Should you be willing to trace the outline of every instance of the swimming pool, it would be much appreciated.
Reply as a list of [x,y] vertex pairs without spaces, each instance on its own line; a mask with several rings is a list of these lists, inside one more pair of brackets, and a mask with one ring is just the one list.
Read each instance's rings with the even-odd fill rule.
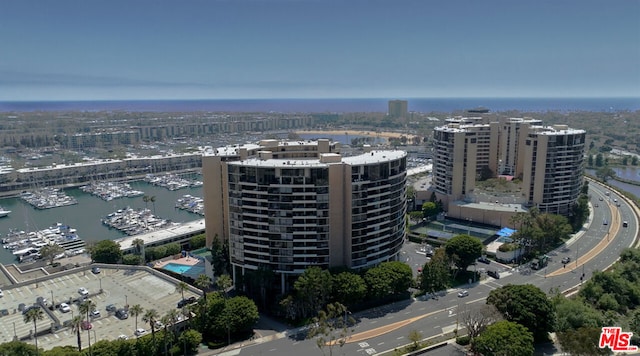
[[168,263],[162,267],[163,269],[168,270],[172,272],[180,274],[184,274],[189,271],[192,267],[193,266],[173,263]]

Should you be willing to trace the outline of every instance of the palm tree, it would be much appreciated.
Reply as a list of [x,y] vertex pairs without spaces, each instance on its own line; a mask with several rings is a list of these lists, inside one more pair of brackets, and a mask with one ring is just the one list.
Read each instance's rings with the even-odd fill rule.
[[132,246],[135,248],[136,254],[141,255],[140,262],[143,263],[145,262],[144,249],[145,242],[143,239],[137,238],[132,241]]
[[156,196],[151,196],[149,199],[150,203],[151,201],[153,205],[154,216],[156,214],[156,210],[155,206]]
[[197,287],[203,291],[203,294],[206,300],[206,290],[210,287],[211,283],[211,278],[204,274],[200,274],[197,278],[194,283]]
[[176,291],[180,292],[182,295],[182,300],[184,300],[184,291],[188,290],[188,285],[186,282],[182,281],[181,281],[177,284],[176,289]]
[[[96,310],[96,305],[93,301],[89,300],[86,300],[80,304],[79,307],[79,312],[82,314],[86,314],[86,320],[88,326],[90,323],[90,318],[89,314],[94,311]],[[88,340],[88,346],[90,350],[91,348],[91,341],[90,328],[87,328]]]
[[81,315],[76,315],[71,321],[72,332],[76,332],[77,334],[78,351],[81,351],[82,347],[81,346],[81,328],[83,320],[83,316]]
[[148,207],[148,203],[150,200],[150,196],[146,195],[144,195],[142,199],[145,204],[145,209],[149,208]]
[[[168,333],[167,329],[169,324],[171,321],[171,317],[167,314],[165,314],[160,320],[160,321],[163,325],[164,330],[163,341],[165,352],[165,354],[168,354],[168,350],[167,341]],[[172,335],[172,340],[173,338],[173,333]]]
[[137,329],[138,316],[143,313],[143,309],[144,310],[142,306],[138,304],[134,304],[136,305],[131,306],[129,310],[129,312],[135,319],[135,328],[137,331],[138,327]]
[[227,294],[229,287],[230,289],[233,284],[233,282],[231,278],[228,274],[223,274],[217,278],[216,283],[219,288],[223,290],[225,298],[229,296]]
[[37,328],[37,321],[45,319],[44,318],[44,311],[39,307],[34,307],[30,309],[24,314],[23,319],[25,323],[33,322],[34,328],[34,334],[35,340],[36,352],[38,352]]
[[175,309],[170,309],[172,310],[168,311],[166,315],[169,319],[172,326],[172,330],[177,337],[177,332],[176,325],[178,321],[178,316],[179,314],[177,310]]
[[203,291],[203,304],[201,304],[203,307],[201,311],[201,316],[202,316],[201,320],[203,326],[204,324],[204,319],[206,315],[207,309],[207,291],[211,284],[211,278],[210,278],[204,274],[200,274],[196,280],[195,285]]
[[152,332],[152,336],[155,346],[155,324],[156,320],[158,320],[159,316],[158,312],[154,309],[150,309],[145,312],[145,313],[142,318],[143,321],[149,323]]

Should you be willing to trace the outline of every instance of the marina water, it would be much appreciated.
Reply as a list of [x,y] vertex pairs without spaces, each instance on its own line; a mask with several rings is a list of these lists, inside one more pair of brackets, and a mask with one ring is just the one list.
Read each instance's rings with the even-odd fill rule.
[[[160,218],[180,223],[202,219],[200,215],[175,208],[176,201],[185,194],[202,197],[202,187],[192,187],[180,189],[173,191],[141,181],[130,182],[132,189],[143,191],[148,196],[155,196],[155,204],[151,202],[145,203],[142,196],[105,201],[100,198],[84,192],[77,188],[66,189],[65,193],[76,198],[79,204],[49,209],[39,210],[19,198],[8,198],[0,200],[0,205],[6,209],[12,211],[7,217],[0,218],[0,235],[5,236],[12,229],[16,230],[33,231],[42,230],[59,222],[77,229],[78,236],[88,244],[106,239],[115,239],[126,236],[124,233],[102,224],[101,219],[112,212],[128,207],[139,209],[147,207],[152,213]],[[17,262],[15,257],[9,249],[0,248],[0,263],[7,264]]]

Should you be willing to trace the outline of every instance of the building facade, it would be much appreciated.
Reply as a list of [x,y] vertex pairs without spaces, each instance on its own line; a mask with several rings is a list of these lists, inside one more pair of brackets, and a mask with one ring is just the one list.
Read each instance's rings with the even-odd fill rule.
[[278,276],[278,289],[283,293],[290,288],[294,280],[309,266],[330,267],[367,268],[385,261],[396,260],[405,237],[406,185],[406,153],[402,151],[370,151],[357,156],[343,157],[338,153],[338,146],[326,140],[291,142],[266,140],[257,145],[221,148],[203,158],[203,171],[205,199],[205,221],[208,246],[216,238],[228,239],[234,282],[248,270],[269,269]]
[[477,197],[474,193],[477,182],[492,177],[503,176],[507,179],[516,178],[522,181],[522,189],[509,197],[508,203],[520,203],[527,207],[536,206],[542,211],[566,216],[577,201],[583,182],[585,138],[587,133],[583,130],[571,129],[565,125],[543,126],[540,120],[532,119],[510,118],[494,122],[484,121],[480,118],[458,118],[449,120],[445,126],[434,129],[433,187],[438,197],[449,206],[456,204],[454,211],[459,208],[459,202],[464,201],[470,203],[477,202]]
[[392,100],[388,102],[388,115],[393,118],[406,118],[408,113],[408,102],[405,100]]

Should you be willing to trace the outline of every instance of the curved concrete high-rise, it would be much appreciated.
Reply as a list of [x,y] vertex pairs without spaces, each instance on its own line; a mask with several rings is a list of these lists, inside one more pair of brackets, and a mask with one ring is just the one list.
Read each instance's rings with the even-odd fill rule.
[[217,237],[229,240],[234,281],[247,270],[270,269],[279,277],[279,285],[282,292],[290,288],[293,280],[309,266],[363,268],[374,266],[384,261],[396,260],[405,237],[406,185],[406,152],[393,150],[372,150],[356,156],[341,157],[337,146],[326,140],[280,142],[265,139],[260,144],[221,148],[203,157],[203,166],[205,201],[205,219],[208,245]]

